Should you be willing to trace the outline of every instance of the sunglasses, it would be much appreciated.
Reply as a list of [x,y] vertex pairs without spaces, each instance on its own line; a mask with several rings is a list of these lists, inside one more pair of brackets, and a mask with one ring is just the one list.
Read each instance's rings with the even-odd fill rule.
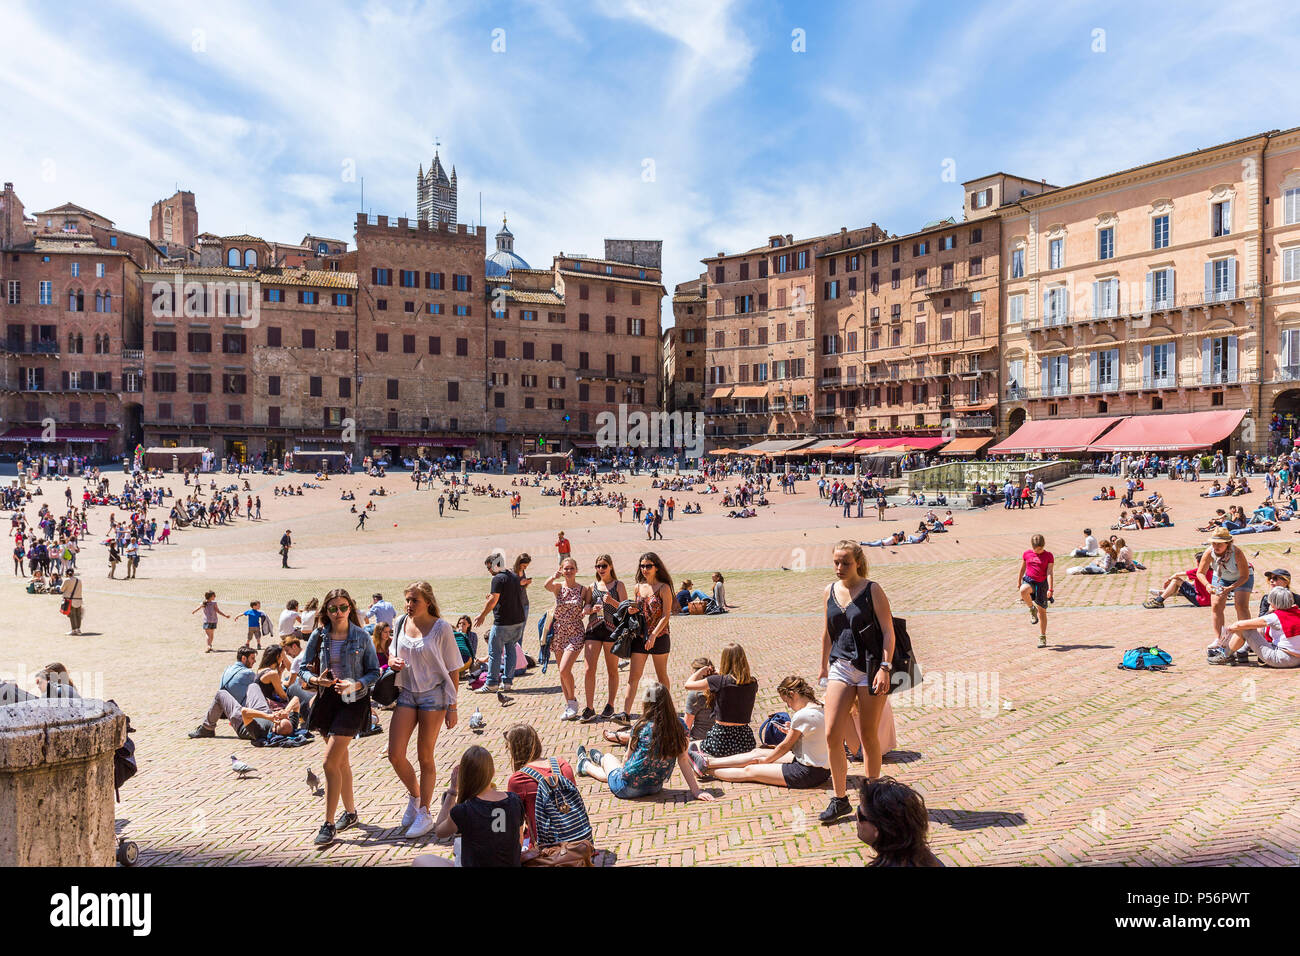
[[326,608],[326,612],[329,614],[342,613],[347,613],[351,611],[351,605],[335,604],[336,605],[331,605]]
[[598,570],[602,570],[607,569],[610,565],[601,563],[602,564],[596,564],[595,567]]
[[869,823],[868,819],[864,814],[860,805],[855,809],[855,817],[858,823]]

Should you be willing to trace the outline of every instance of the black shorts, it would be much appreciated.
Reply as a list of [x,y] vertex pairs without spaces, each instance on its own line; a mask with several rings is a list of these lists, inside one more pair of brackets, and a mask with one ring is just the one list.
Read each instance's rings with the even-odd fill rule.
[[667,655],[670,651],[670,633],[664,633],[656,639],[651,650],[646,650],[646,637],[639,637],[632,640],[631,649],[633,654]]
[[584,641],[607,642],[611,642],[614,640],[612,630],[604,621],[600,621],[591,628],[585,632]]
[[780,764],[786,785],[789,789],[809,789],[821,787],[830,779],[830,771],[826,768],[808,766],[797,761]]
[[339,693],[331,688],[317,693],[311,709],[309,728],[328,736],[356,737],[364,729],[368,729],[371,721],[370,696],[365,695],[352,702],[345,701]]
[[1022,582],[1031,586],[1031,596],[1034,603],[1040,608],[1046,609],[1048,603],[1047,598],[1048,585],[1046,580],[1042,581],[1034,581],[1025,575]]

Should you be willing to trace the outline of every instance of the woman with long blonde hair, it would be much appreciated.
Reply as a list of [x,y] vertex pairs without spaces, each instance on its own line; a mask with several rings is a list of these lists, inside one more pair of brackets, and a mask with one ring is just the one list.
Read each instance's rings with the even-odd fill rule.
[[[388,759],[408,792],[408,804],[401,821],[405,838],[420,838],[434,828],[435,822],[429,808],[436,782],[435,746],[441,727],[455,728],[457,721],[457,695],[462,659],[451,625],[442,617],[431,584],[423,581],[410,584],[404,591],[405,611],[395,623],[389,666],[397,675],[398,697],[389,730]],[[418,727],[417,754],[420,769],[419,778],[406,755],[411,735]]]
[[825,724],[834,795],[819,819],[827,825],[853,812],[847,796],[847,755],[845,751],[846,724],[852,719],[851,705],[855,699],[858,705],[859,736],[865,748],[867,779],[879,778],[883,759],[878,730],[890,688],[895,640],[891,607],[883,588],[868,578],[869,568],[864,550],[858,542],[846,539],[836,543],[832,557],[836,578],[825,590],[825,621],[822,638],[821,677],[827,678]]
[[713,710],[714,722],[705,738],[699,745],[699,750],[708,755],[716,757],[727,757],[752,751],[758,747],[750,724],[758,686],[757,680],[751,675],[747,657],[741,645],[732,642],[723,648],[717,673],[709,666],[699,668],[684,685],[688,691],[707,691],[707,703]]

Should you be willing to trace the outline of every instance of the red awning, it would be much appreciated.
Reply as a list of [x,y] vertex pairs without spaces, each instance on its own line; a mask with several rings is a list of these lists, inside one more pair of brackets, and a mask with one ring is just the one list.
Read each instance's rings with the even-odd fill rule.
[[874,448],[879,449],[907,447],[911,450],[929,451],[942,445],[950,439],[942,437],[896,436],[888,438],[867,438],[859,439],[852,444],[855,449]]
[[1020,454],[1032,452],[1059,453],[1072,453],[1085,451],[1108,429],[1125,419],[1118,417],[1096,417],[1092,418],[1058,419],[1044,419],[1028,421],[1011,436],[989,450],[989,454]]
[[1182,452],[1206,449],[1230,436],[1240,424],[1246,414],[1246,410],[1224,410],[1186,413],[1156,414],[1129,417],[1089,447],[1090,451]]
[[[81,443],[108,443],[116,432],[109,428],[84,428],[56,425],[52,431],[52,437],[45,443],[56,444],[64,442]],[[0,441],[43,443],[44,427],[18,427],[10,429],[7,433],[0,437]]]

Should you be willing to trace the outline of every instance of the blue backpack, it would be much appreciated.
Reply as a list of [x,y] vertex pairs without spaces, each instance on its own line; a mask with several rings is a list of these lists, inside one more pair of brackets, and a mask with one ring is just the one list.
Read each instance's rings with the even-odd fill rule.
[[759,732],[759,741],[763,746],[776,747],[784,741],[787,735],[782,725],[790,723],[791,717],[787,712],[781,711],[772,714],[762,722]]
[[1139,670],[1165,670],[1172,662],[1172,655],[1156,646],[1151,647],[1141,647],[1128,650],[1123,655],[1122,662],[1118,665],[1118,669]]
[[537,846],[549,846],[568,841],[591,840],[592,830],[581,794],[575,784],[562,774],[557,757],[550,757],[550,773],[545,774],[527,765],[521,770],[536,781],[535,818],[536,826],[535,841]]

